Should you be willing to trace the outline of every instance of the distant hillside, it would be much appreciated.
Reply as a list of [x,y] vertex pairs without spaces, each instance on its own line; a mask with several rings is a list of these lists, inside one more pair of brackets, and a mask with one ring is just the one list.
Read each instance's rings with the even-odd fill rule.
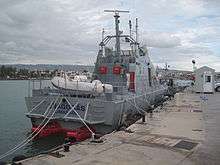
[[[35,70],[56,70],[56,69],[60,70],[64,70],[81,71],[86,70],[90,72],[93,72],[94,66],[78,65],[60,65],[44,64],[35,64],[37,65],[29,64],[31,65],[25,64],[7,64],[4,66],[9,66],[19,69],[17,70],[22,69],[27,69],[32,71]],[[1,64],[0,66],[2,66]]]

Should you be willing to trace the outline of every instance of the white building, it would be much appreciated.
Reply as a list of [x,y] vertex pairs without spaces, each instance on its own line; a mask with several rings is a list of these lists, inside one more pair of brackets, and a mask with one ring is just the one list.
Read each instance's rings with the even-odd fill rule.
[[194,91],[198,93],[212,93],[214,92],[215,82],[214,78],[215,74],[215,70],[206,66],[202,66],[204,67],[199,68],[194,71],[195,75],[195,80]]

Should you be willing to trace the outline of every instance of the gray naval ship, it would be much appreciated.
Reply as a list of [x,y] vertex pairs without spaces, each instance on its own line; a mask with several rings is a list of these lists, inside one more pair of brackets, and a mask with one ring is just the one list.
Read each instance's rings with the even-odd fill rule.
[[[110,10],[106,10],[106,12],[113,12],[115,21],[115,35],[104,35],[103,31],[102,40],[99,45],[99,49],[92,78],[92,80],[87,80],[85,76],[81,76],[79,75],[70,79],[65,73],[55,77],[50,81],[54,88],[48,87],[41,89],[32,89],[32,96],[26,97],[26,104],[28,111],[25,115],[30,118],[33,126],[32,131],[36,131],[37,130],[43,132],[42,136],[61,131],[71,132],[80,128],[84,127],[88,128],[91,133],[105,133],[110,132],[124,125],[129,116],[141,115],[150,110],[156,105],[164,101],[164,99],[168,92],[168,87],[160,84],[156,74],[155,68],[150,60],[146,46],[141,44],[138,40],[138,19],[136,19],[134,31],[130,20],[129,23],[130,34],[126,35],[119,28],[119,14],[124,13],[129,11]],[[114,44],[114,48],[108,45],[113,42]],[[121,48],[125,46],[125,50]]]

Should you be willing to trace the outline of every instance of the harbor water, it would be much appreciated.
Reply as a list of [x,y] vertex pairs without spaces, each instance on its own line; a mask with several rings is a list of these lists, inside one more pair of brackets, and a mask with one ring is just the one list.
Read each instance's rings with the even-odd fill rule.
[[[4,153],[13,148],[29,136],[31,128],[31,124],[30,119],[25,116],[25,112],[27,111],[25,104],[25,98],[28,94],[29,89],[28,80],[12,80],[8,81],[0,81],[0,155],[4,154]],[[62,144],[63,140],[63,136],[55,136],[37,140],[33,141],[29,143],[25,146],[13,154],[3,159],[4,161],[11,160],[14,156],[18,155],[22,155],[29,156],[51,149],[58,145]],[[45,80],[42,84],[46,84],[50,81]],[[32,84],[30,87],[33,88]]]

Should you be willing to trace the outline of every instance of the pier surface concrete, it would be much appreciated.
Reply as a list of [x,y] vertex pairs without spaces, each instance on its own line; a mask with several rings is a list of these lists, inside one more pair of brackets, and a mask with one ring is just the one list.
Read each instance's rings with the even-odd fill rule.
[[126,129],[126,131],[120,131],[109,134],[102,137],[104,143],[93,143],[86,141],[76,144],[70,147],[70,152],[58,151],[64,156],[60,158],[55,157],[51,155],[40,155],[20,162],[24,165],[58,165],[65,164],[88,165],[102,165],[106,164],[123,165],[135,165],[133,164],[144,165],[148,164],[151,165],[187,165],[204,164],[217,165],[220,161],[220,120],[220,94],[205,95],[201,94],[196,94],[188,92],[176,94],[174,99],[165,103],[164,107],[155,109],[154,114],[146,114],[146,122],[144,123],[140,120]]

